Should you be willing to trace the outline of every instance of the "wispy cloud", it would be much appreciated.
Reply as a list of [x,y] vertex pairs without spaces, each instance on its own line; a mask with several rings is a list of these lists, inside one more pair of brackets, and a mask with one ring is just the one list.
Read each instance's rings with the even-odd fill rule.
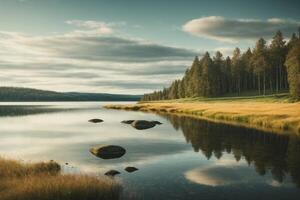
[[273,36],[276,31],[280,30],[289,37],[293,32],[297,31],[297,29],[300,25],[300,21],[289,19],[285,19],[273,18],[265,20],[249,19],[229,19],[219,16],[210,16],[208,17],[204,17],[192,20],[183,25],[182,30],[192,35],[211,39],[216,40],[228,42],[236,42],[242,39],[249,40],[256,39],[262,37],[269,38]]
[[79,29],[63,34],[59,34],[44,36],[35,36],[11,32],[0,32],[0,67],[2,71],[0,77],[3,85],[23,86],[64,91],[70,90],[75,91],[109,92],[122,93],[142,93],[158,89],[169,84],[174,79],[180,77],[190,63],[190,59],[199,53],[193,50],[162,45],[139,39],[123,37],[115,34],[115,29],[123,24],[89,21],[71,20],[66,23],[74,25]]
[[71,25],[72,25],[82,29],[78,30],[75,30],[71,33],[80,34],[100,35],[110,35],[114,33],[115,33],[117,27],[124,26],[126,25],[126,22],[117,22],[109,23],[100,21],[86,20],[68,20],[64,23]]

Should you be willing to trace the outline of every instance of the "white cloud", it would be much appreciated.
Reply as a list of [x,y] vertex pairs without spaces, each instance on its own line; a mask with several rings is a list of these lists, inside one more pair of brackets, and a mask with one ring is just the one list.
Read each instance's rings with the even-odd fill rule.
[[228,42],[236,42],[243,39],[248,40],[257,39],[261,37],[269,38],[273,36],[276,31],[280,30],[288,37],[294,32],[298,30],[296,29],[300,26],[300,22],[295,20],[290,19],[286,19],[272,18],[267,20],[247,19],[229,19],[219,16],[210,16],[191,20],[182,26],[182,30],[192,35],[211,39],[216,40]]
[[73,25],[79,28],[83,28],[86,30],[77,30],[73,31],[73,34],[77,34],[81,35],[81,34],[100,35],[110,35],[114,33],[115,32],[114,27],[117,24],[103,22],[99,21],[95,21],[89,20],[85,21],[81,20],[69,20],[65,22],[67,23],[65,24]]
[[[127,38],[109,34],[86,32],[96,30],[105,26],[99,22],[70,21],[67,22],[82,28],[83,34],[74,34],[74,30],[70,33],[44,36],[33,36],[20,33],[6,32],[0,32],[0,62],[1,76],[0,74],[1,85],[10,86],[19,86],[62,91],[80,91],[101,92],[124,93],[140,93],[149,92],[155,89],[159,89],[167,85],[173,80],[181,76],[197,52],[187,49],[165,46],[142,40]],[[118,25],[108,25],[109,28]]]

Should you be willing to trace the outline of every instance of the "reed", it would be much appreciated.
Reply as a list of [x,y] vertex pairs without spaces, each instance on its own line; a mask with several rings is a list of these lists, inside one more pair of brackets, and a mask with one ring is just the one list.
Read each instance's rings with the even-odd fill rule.
[[83,175],[67,175],[61,173],[61,169],[59,164],[53,161],[30,164],[26,163],[22,163],[17,161],[0,158],[0,200],[51,200],[55,199],[60,200],[118,200],[122,189],[118,182],[110,178],[104,177],[98,177]]

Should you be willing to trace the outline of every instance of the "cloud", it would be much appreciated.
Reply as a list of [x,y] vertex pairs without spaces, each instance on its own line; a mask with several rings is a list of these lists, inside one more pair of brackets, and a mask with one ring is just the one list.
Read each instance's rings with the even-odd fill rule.
[[191,20],[182,26],[182,30],[192,35],[211,39],[216,40],[228,42],[236,42],[242,39],[249,40],[256,39],[262,37],[269,38],[273,36],[276,31],[281,30],[285,35],[289,37],[293,32],[297,31],[297,29],[300,25],[300,21],[289,19],[285,19],[273,18],[265,20],[249,19],[229,19],[219,16],[210,16]]
[[[122,37],[114,34],[105,34],[93,31],[104,25],[100,22],[88,21],[69,21],[68,23],[80,28],[76,33],[73,31],[63,34],[56,34],[44,36],[35,36],[11,32],[0,32],[0,64],[2,85],[9,86],[20,86],[62,91],[80,91],[101,92],[124,93],[131,93],[140,94],[164,87],[176,78],[181,77],[185,70],[190,64],[193,57],[200,53],[193,50],[157,44],[149,41],[139,39]],[[117,25],[108,24],[108,27],[116,27]],[[78,35],[78,31],[83,31],[79,34]]]
[[143,62],[148,61],[155,61],[165,59],[171,60],[178,59],[196,54],[197,53],[187,49],[165,46],[147,42],[148,41],[140,41],[135,39],[131,39],[113,36],[87,36],[63,35],[65,36],[46,37],[41,39],[39,38],[32,38],[32,40],[26,42],[26,45],[30,45],[38,51],[46,51],[49,53],[63,56],[65,58],[74,58],[86,60],[117,61],[130,61],[134,62],[141,61]]
[[110,35],[114,33],[116,27],[122,26],[126,24],[125,22],[113,23],[109,23],[100,21],[86,20],[87,21],[81,20],[68,20],[64,23],[71,25],[73,25],[79,28],[83,28],[86,30],[77,30],[73,31],[73,34],[89,34],[98,35],[96,34],[105,35]]

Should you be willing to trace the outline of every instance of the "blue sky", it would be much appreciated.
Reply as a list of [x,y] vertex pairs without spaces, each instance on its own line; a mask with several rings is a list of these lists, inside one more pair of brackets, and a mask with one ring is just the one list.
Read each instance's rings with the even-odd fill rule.
[[244,49],[252,46],[258,37],[265,37],[268,41],[274,32],[280,28],[288,38],[292,32],[297,32],[297,28],[300,24],[299,13],[300,3],[296,1],[263,0],[257,1],[242,1],[234,0],[220,1],[212,0],[208,1],[194,0],[181,1],[177,0],[169,1],[113,0],[0,0],[0,66],[2,70],[0,77],[2,85],[21,86],[62,91],[80,91],[126,93],[144,93],[166,86],[174,79],[181,77],[195,55],[202,55],[205,50],[212,53],[217,50],[221,50],[225,56],[230,54],[233,48],[238,46]]

